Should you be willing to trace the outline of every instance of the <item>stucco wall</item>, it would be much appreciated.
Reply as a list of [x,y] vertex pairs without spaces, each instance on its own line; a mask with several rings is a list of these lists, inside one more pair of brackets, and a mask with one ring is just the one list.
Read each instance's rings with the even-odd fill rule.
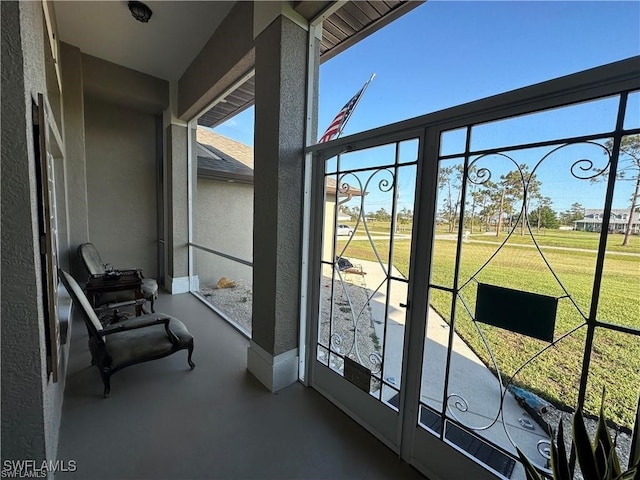
[[260,34],[256,39],[255,150],[254,244],[257,252],[254,261],[254,303],[252,340],[268,353],[276,355],[297,348],[298,342],[299,302],[304,153],[305,85],[307,32],[282,15]]
[[[198,178],[193,211],[193,233],[194,243],[249,261],[253,260],[253,185],[224,182]],[[252,277],[251,268],[212,254],[203,253],[198,255],[194,269],[199,278],[200,285],[215,285],[222,275],[231,280],[241,280],[251,284]]]
[[66,173],[69,221],[69,257],[71,273],[78,278],[82,278],[86,273],[76,253],[77,247],[89,239],[87,196],[84,115],[82,56],[78,48],[61,42],[61,55],[62,79],[64,90],[63,102],[64,114],[63,134],[65,139],[66,159]]
[[130,108],[151,113],[160,113],[169,106],[169,82],[83,53],[82,55],[83,81],[84,90],[87,95],[104,99],[110,102]]
[[156,185],[158,116],[134,110],[90,96],[85,101],[86,166],[90,241],[96,245],[104,261],[121,268],[135,267],[143,269],[146,276],[155,278],[157,274],[157,208]]
[[174,290],[173,279],[187,278],[188,274],[188,169],[187,147],[189,131],[187,127],[174,124],[170,124],[165,130],[166,150],[165,159],[166,177],[166,208],[165,212],[166,226],[167,268],[165,284],[172,291]]
[[[35,158],[32,127],[32,98],[46,89],[43,48],[43,12],[40,2],[1,2],[2,36],[2,162],[1,185],[2,223],[2,337],[1,341],[2,363],[2,439],[2,460],[31,459],[37,461],[56,458],[65,372],[63,366],[58,384],[50,382],[46,374],[46,355],[39,253],[37,245],[37,212],[35,170]],[[64,348],[61,355],[64,360],[67,354]]]

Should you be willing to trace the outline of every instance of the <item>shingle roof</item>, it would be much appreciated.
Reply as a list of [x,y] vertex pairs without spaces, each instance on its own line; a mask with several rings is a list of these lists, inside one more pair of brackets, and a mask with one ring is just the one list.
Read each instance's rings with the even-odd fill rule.
[[[361,196],[362,194],[361,190],[351,185],[349,185],[346,189],[342,184],[338,195],[342,197],[351,196]],[[325,185],[326,193],[336,195],[336,178],[329,176],[331,177],[326,177]]]
[[[198,177],[219,180],[253,184],[254,172],[254,161],[253,148],[247,145],[198,126],[197,137]],[[352,185],[347,190],[338,192],[340,197],[355,196],[362,196],[361,191]],[[327,194],[336,194],[336,181],[334,177],[327,177],[325,185]]]
[[254,163],[253,148],[224,136],[199,127],[196,136],[197,140],[198,176],[204,178],[232,181],[243,183],[253,183],[253,171]]

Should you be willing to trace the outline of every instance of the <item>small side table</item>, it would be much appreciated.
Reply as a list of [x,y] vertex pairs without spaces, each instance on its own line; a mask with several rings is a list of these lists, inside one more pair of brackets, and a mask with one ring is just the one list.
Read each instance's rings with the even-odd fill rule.
[[[116,270],[110,271],[100,274],[91,275],[85,287],[86,294],[94,308],[98,306],[99,300],[101,294],[117,292],[132,291],[136,301],[143,298],[142,291],[142,278],[140,270],[135,269],[131,270]],[[136,302],[135,311],[136,316],[142,315],[142,306],[140,302]]]

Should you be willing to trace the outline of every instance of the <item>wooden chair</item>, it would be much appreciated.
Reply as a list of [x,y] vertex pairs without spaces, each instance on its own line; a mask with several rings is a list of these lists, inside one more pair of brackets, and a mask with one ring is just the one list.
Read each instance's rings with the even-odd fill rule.
[[[106,272],[105,265],[97,248],[91,243],[83,243],[78,247],[77,252],[89,274],[94,275],[104,274]],[[150,302],[151,312],[154,313],[154,302],[158,294],[158,285],[156,279],[146,278],[143,275],[141,288],[143,297]],[[132,299],[124,295],[120,292],[104,296],[104,304],[121,302]]]
[[184,349],[188,350],[188,364],[192,370],[195,366],[192,360],[194,345],[193,337],[182,322],[175,318],[161,313],[151,313],[103,327],[78,283],[67,273],[59,268],[58,275],[82,316],[89,334],[89,346],[93,364],[99,369],[104,385],[104,397],[110,397],[110,377],[119,370],[135,364],[165,357]]

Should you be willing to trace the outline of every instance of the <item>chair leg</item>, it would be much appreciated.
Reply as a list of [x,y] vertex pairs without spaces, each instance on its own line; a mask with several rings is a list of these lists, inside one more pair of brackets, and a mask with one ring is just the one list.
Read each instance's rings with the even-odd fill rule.
[[108,398],[111,396],[110,379],[110,373],[105,371],[104,370],[101,374],[104,385],[104,398]]
[[195,368],[195,364],[192,360],[192,355],[194,347],[194,344],[192,339],[188,347],[188,363],[191,369],[193,369]]

